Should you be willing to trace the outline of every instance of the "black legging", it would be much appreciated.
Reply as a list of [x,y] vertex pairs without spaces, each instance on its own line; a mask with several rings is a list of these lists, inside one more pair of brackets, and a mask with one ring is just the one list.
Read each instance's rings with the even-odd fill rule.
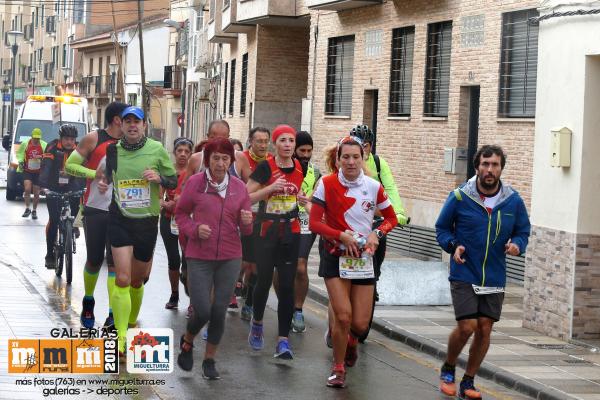
[[[374,270],[376,281],[378,280],[381,274],[381,267],[383,262],[385,258],[386,252],[387,237],[385,236],[379,240],[379,243],[373,257],[374,265]],[[375,221],[372,226],[373,230],[377,229],[383,222],[383,218]]]
[[279,281],[278,320],[278,335],[282,337],[288,337],[294,310],[294,284],[298,258],[300,233],[291,235],[284,245],[282,238],[274,236],[256,239],[257,280],[253,295],[253,310],[254,320],[262,321],[273,278],[274,268],[277,268]]
[[182,264],[182,262],[185,266],[186,260],[180,256],[178,235],[174,235],[171,231],[170,222],[171,219],[164,216],[164,214],[161,214],[160,221],[160,233],[167,253],[168,261],[168,266],[169,270],[174,270],[179,271]]
[[[60,198],[52,196],[48,196],[46,201],[48,210],[49,220],[46,229],[46,233],[47,255],[49,256],[53,255],[53,250],[58,232],[58,226],[60,219],[60,213],[62,204]],[[74,218],[77,214],[79,209],[80,197],[71,198],[69,199],[71,211],[71,214]]]

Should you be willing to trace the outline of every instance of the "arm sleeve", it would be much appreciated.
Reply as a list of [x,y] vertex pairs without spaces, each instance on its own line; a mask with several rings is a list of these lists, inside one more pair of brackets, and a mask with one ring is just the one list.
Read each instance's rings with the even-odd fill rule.
[[326,238],[339,239],[342,232],[338,230],[331,228],[327,224],[323,223],[323,216],[325,212],[325,209],[321,203],[313,203],[310,211],[309,220],[309,228],[313,233],[318,234]]
[[197,189],[197,180],[190,179],[186,185],[175,209],[175,219],[181,233],[190,240],[199,240],[198,233],[198,226],[199,224],[194,221],[191,216],[194,209],[193,195]]
[[71,154],[67,160],[65,165],[65,169],[67,173],[74,176],[79,177],[90,179],[95,179],[96,175],[96,171],[83,166],[84,161],[85,163],[85,158],[75,149]]
[[254,181],[264,185],[268,182],[271,177],[271,170],[269,166],[268,161],[263,161],[259,163],[254,171],[250,176],[250,179],[254,180]]
[[521,254],[525,253],[528,243],[528,239],[530,235],[531,227],[529,219],[525,205],[522,199],[519,196],[519,201],[515,223],[511,239],[511,242],[518,246]]
[[29,139],[28,141],[23,141],[19,147],[16,154],[17,161],[20,163],[24,163],[25,159],[25,150],[28,144]]
[[381,209],[382,213],[384,220],[381,224],[378,229],[385,233],[386,235],[393,230],[393,229],[398,223],[397,217],[394,209],[390,204],[388,207],[382,210]]
[[451,242],[457,239],[454,232],[454,224],[456,208],[458,201],[455,196],[454,192],[451,192],[446,201],[435,224],[436,232],[436,238],[442,249],[448,253],[451,253]]
[[405,210],[392,174],[390,167],[384,159],[380,157],[381,171],[381,183],[389,197],[394,210],[397,216],[398,222],[401,226],[407,223],[407,218]]

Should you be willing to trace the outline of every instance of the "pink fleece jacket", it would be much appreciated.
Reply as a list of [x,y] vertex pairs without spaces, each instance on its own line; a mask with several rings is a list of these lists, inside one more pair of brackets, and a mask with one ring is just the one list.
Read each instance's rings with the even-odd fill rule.
[[[180,234],[186,236],[187,242],[184,251],[185,257],[206,260],[226,260],[242,257],[242,251],[240,234],[249,235],[252,231],[252,224],[246,225],[241,224],[240,210],[251,210],[250,199],[245,184],[238,178],[230,176],[225,198],[221,197],[208,183],[205,172],[193,175],[187,182],[177,204],[175,215]],[[209,239],[200,239],[198,235],[198,226],[205,223],[212,230]]]

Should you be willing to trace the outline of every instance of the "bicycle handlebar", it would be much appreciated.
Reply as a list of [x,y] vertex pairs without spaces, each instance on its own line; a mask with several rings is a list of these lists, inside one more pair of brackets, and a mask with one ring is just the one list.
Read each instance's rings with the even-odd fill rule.
[[84,190],[71,191],[62,193],[49,190],[46,190],[46,196],[49,197],[57,197],[61,198],[76,197],[80,197],[84,194]]

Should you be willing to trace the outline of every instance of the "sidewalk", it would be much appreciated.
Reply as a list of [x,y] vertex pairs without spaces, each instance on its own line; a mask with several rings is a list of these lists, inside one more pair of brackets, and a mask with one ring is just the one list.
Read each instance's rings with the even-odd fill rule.
[[[522,327],[522,303],[524,288],[513,283],[507,288],[501,320],[494,325],[490,348],[478,375],[523,393],[537,399],[567,399],[600,400],[600,349],[576,345],[546,336]],[[377,306],[372,328],[412,347],[436,357],[444,361],[448,335],[456,324],[452,306]],[[314,247],[309,260],[309,296],[322,303],[327,303],[327,294],[323,279],[318,277],[318,252]],[[390,268],[393,264],[407,258],[389,250],[383,268]],[[467,344],[458,365],[464,368],[468,354]],[[462,370],[456,376],[462,376]],[[437,377],[431,376],[435,382]]]

